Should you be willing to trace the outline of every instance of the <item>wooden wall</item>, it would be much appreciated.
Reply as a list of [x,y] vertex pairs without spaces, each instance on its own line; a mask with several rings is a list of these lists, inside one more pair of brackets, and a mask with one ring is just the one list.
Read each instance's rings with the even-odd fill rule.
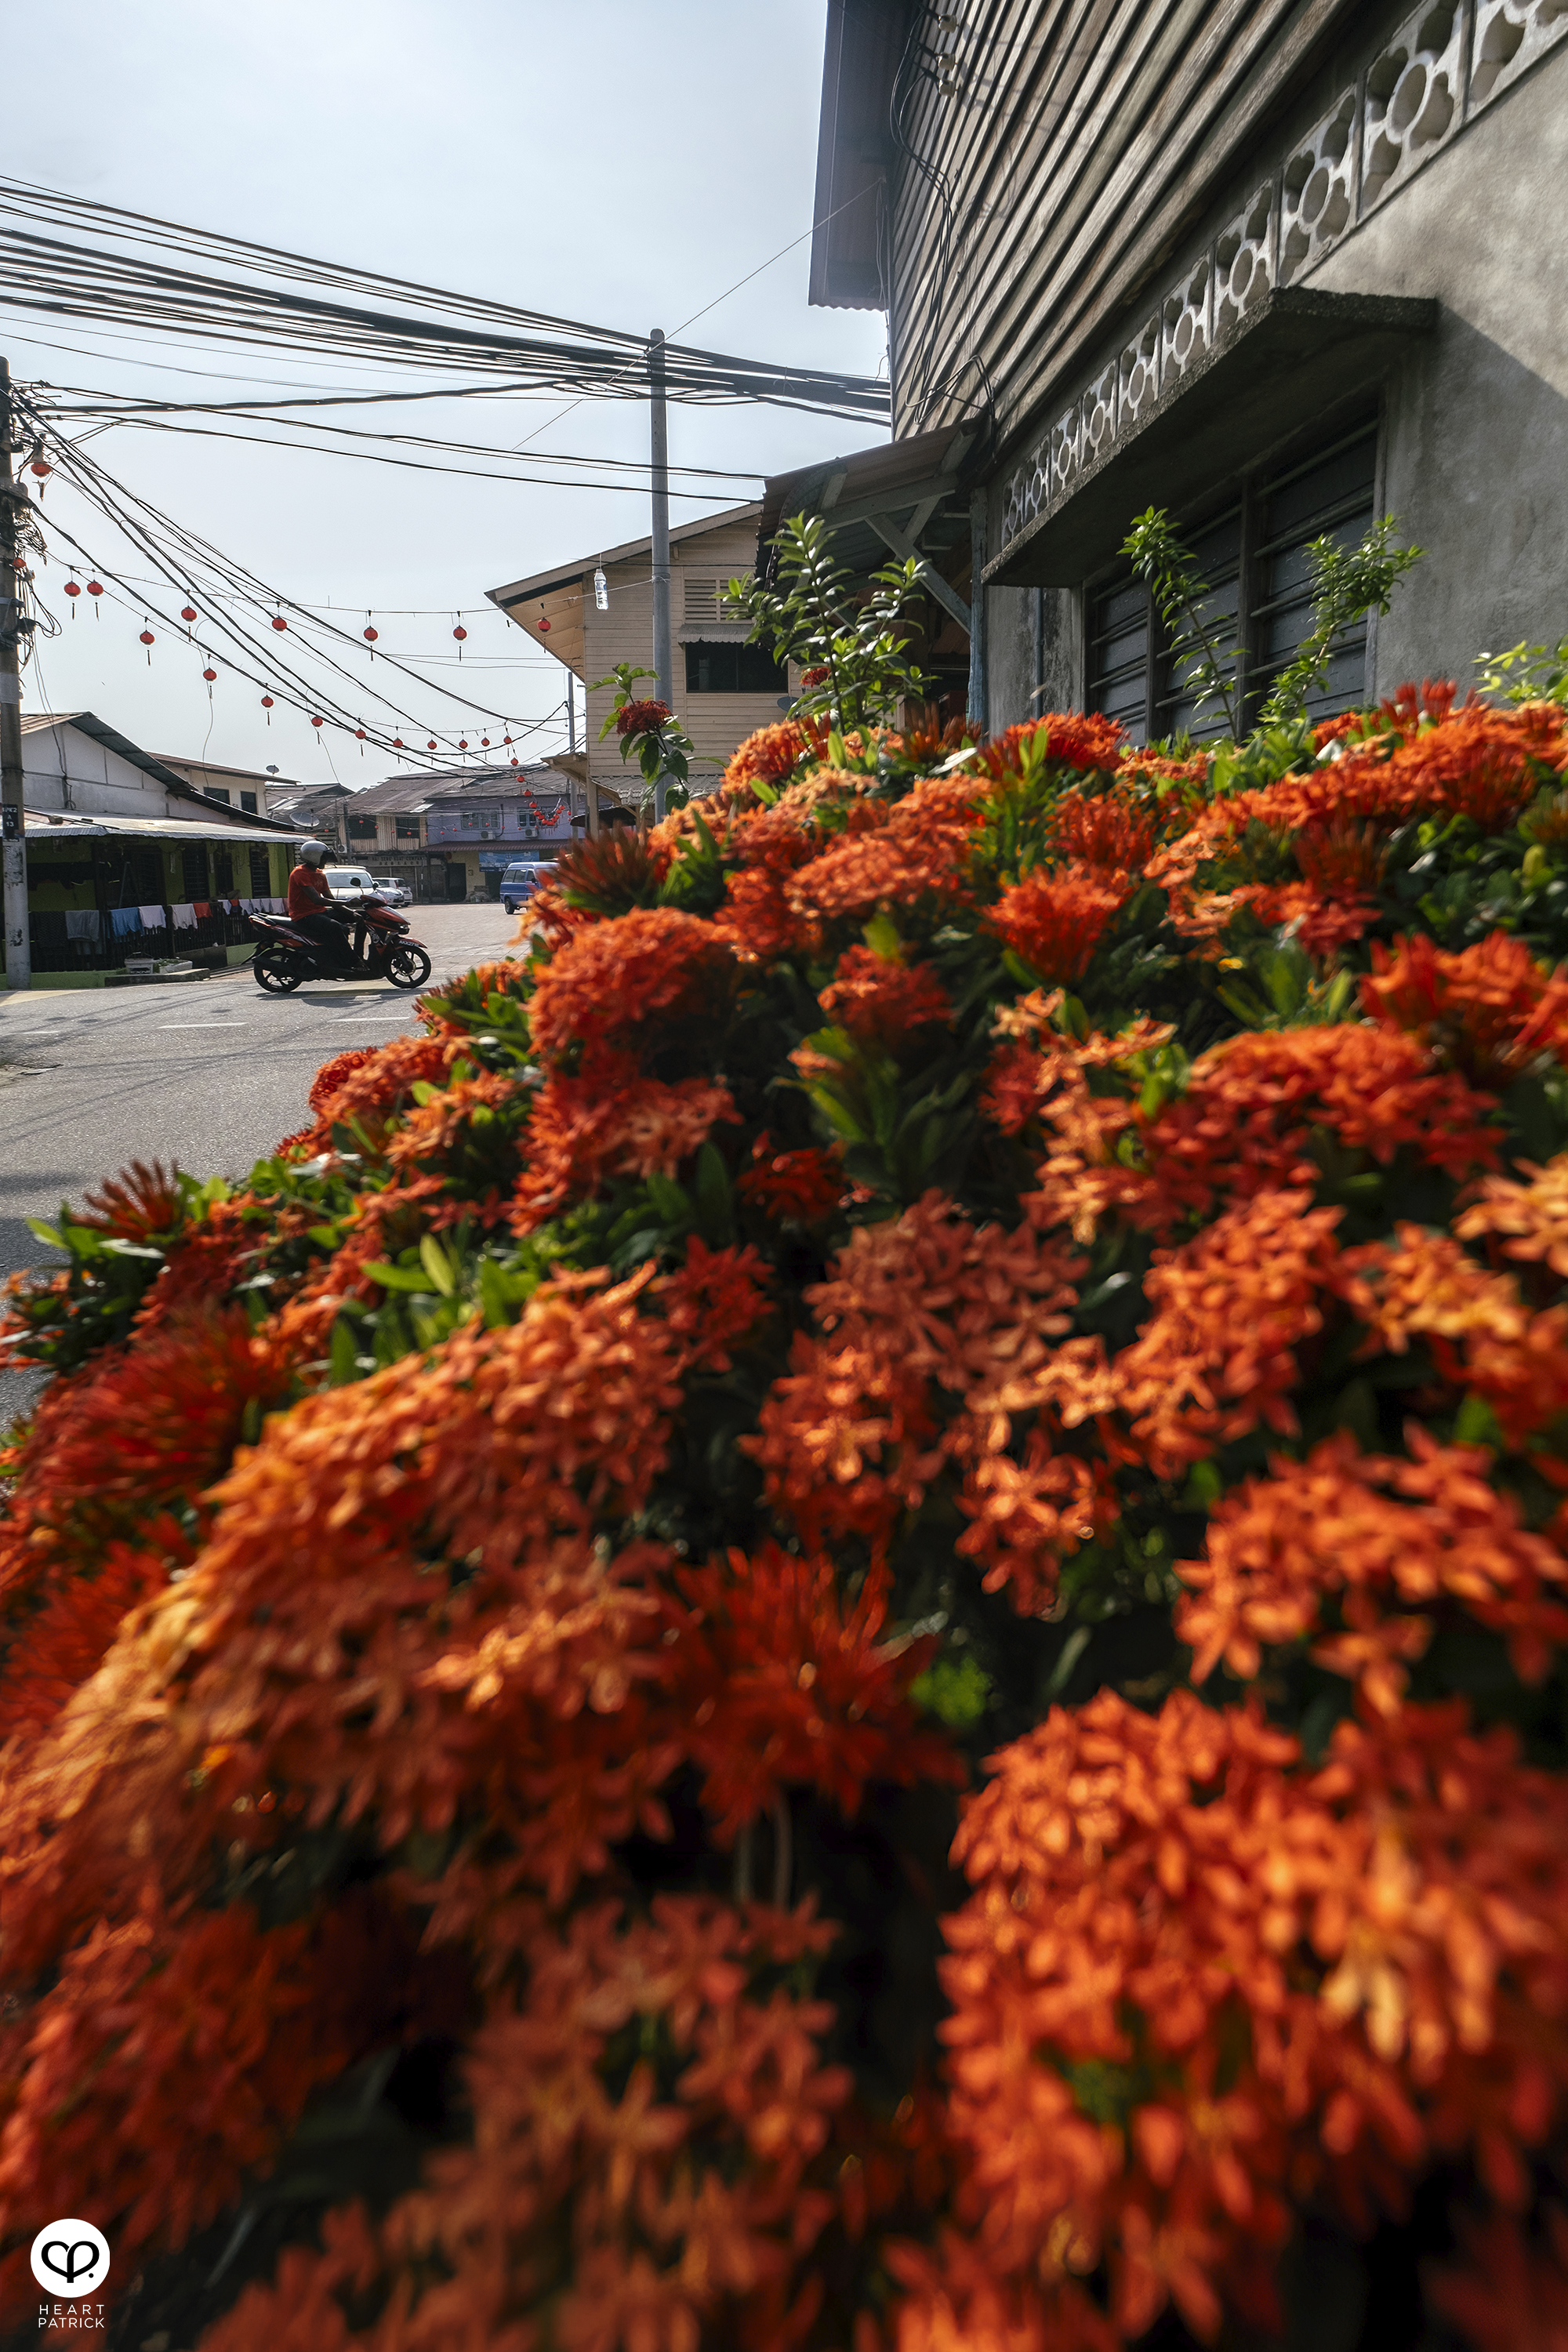
[[933,53],[933,78],[917,80],[902,118],[909,143],[942,183],[937,188],[902,154],[893,163],[893,340],[897,435],[905,436],[970,415],[989,391],[1004,445],[1065,379],[1086,364],[1109,325],[1146,289],[1252,145],[1305,84],[1338,37],[1369,13],[1363,0],[970,0],[945,29],[932,6],[922,10],[918,36]]
[[[675,709],[700,752],[723,763],[747,734],[780,719],[775,696],[702,695],[687,698],[684,688],[684,573],[731,576],[752,572],[756,559],[756,525],[741,521],[676,541],[671,551],[672,666]],[[588,747],[595,779],[613,788],[625,787],[633,796],[642,789],[635,761],[623,766],[614,733],[599,743],[599,730],[613,704],[614,688],[593,689],[618,661],[652,667],[652,590],[648,556],[641,556],[606,567],[610,610],[600,614],[593,600],[591,568],[584,581],[584,617]],[[718,781],[720,767],[695,768],[692,782],[700,791]],[[705,630],[708,635],[744,635],[731,627]]]

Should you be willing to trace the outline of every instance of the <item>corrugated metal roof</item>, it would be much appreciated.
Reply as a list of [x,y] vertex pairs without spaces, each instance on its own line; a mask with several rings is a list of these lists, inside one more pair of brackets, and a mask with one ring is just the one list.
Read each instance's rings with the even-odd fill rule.
[[[24,810],[26,837],[60,842],[108,835],[217,841],[232,845],[234,835],[243,829],[232,825],[167,817],[143,818],[100,815],[89,816]],[[265,837],[290,844],[308,837],[301,827],[271,827]]]

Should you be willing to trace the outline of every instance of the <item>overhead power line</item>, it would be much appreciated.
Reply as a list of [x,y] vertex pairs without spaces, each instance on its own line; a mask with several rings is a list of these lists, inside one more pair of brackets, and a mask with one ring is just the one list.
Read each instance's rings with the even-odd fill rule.
[[[514,387],[620,399],[642,397],[646,338],[279,251],[14,181],[0,180],[0,288],[11,308],[102,323],[111,321],[244,346],[335,353],[409,367],[507,376]],[[760,402],[879,421],[888,417],[889,388],[879,381],[826,370],[784,366],[673,344],[664,346],[667,396],[704,404]],[[110,243],[92,247],[42,233],[39,225],[92,230]],[[189,261],[219,261],[250,274],[241,278],[183,266]]]

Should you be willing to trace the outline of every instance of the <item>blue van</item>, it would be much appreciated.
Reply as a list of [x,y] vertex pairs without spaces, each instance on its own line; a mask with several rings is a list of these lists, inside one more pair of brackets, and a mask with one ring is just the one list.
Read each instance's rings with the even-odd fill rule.
[[508,914],[513,913],[553,876],[554,862],[518,861],[509,866],[502,874],[500,897]]

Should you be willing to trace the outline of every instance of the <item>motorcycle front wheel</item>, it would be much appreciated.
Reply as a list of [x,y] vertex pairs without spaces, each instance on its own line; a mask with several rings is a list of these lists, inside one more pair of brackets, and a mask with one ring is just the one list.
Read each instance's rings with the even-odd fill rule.
[[289,993],[299,988],[305,975],[303,969],[281,948],[269,948],[263,950],[253,959],[252,969],[259,985],[268,992]]
[[386,974],[393,986],[401,990],[414,990],[424,986],[430,977],[432,967],[430,957],[422,948],[405,942],[389,950],[386,961]]

